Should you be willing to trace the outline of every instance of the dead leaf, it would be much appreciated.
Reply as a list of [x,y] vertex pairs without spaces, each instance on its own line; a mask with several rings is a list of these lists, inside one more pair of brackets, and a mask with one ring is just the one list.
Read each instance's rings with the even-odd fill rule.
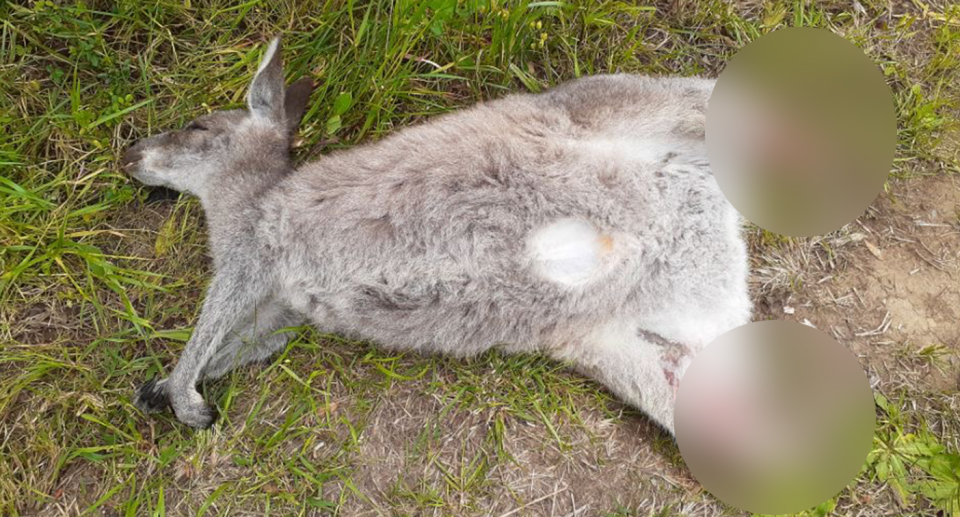
[[863,240],[864,243],[868,249],[878,260],[882,260],[882,254],[880,249],[873,244],[868,240]]

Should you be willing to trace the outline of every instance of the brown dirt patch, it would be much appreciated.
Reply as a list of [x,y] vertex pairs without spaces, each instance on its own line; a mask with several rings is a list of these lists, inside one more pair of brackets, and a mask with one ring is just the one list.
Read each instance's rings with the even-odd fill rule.
[[[669,508],[686,510],[686,515],[737,515],[724,510],[698,487],[684,467],[675,465],[654,445],[661,436],[642,416],[628,415],[619,423],[590,408],[579,411],[577,424],[551,418],[552,431],[544,424],[511,417],[496,408],[477,410],[456,409],[437,397],[405,386],[402,392],[395,392],[381,399],[365,428],[354,464],[353,481],[365,497],[351,497],[341,510],[346,515],[383,515],[407,512],[412,515],[435,515],[421,506],[424,500],[444,501],[436,515],[446,514],[455,508],[458,515],[507,515],[530,516],[600,515],[622,506],[643,515]],[[505,428],[500,446],[495,437],[498,418]]]
[[879,380],[881,389],[906,384],[909,388],[941,391],[959,389],[957,352],[960,348],[960,189],[960,178],[941,176],[894,182],[889,195],[881,195],[868,212],[850,227],[851,232],[833,241],[848,244],[810,261],[801,286],[793,290],[783,290],[763,299],[758,305],[757,319],[777,318],[809,323],[833,336],[855,353]]

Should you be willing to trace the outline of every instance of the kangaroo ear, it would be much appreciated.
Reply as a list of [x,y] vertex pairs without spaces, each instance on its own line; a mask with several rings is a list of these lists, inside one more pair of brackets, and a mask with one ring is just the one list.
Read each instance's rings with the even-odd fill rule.
[[284,111],[284,83],[280,36],[273,38],[266,51],[251,85],[247,97],[248,106],[252,114],[276,122],[283,121]]
[[292,135],[296,133],[309,102],[309,99],[314,87],[313,79],[309,78],[301,78],[293,83],[286,89],[284,101],[285,120],[287,125],[288,132]]

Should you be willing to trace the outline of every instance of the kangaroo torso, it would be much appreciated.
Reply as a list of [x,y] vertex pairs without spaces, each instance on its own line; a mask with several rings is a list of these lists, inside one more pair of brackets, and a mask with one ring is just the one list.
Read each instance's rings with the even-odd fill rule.
[[735,245],[721,246],[736,215],[717,187],[707,165],[700,119],[712,81],[694,79],[659,82],[635,76],[599,76],[575,81],[544,94],[510,96],[407,128],[378,142],[335,153],[298,168],[268,198],[277,222],[269,224],[274,239],[284,244],[283,269],[291,304],[322,326],[377,341],[410,348],[438,348],[466,355],[510,340],[525,349],[547,346],[582,327],[582,321],[612,316],[611,306],[636,314],[657,310],[669,297],[679,304],[691,291],[677,287],[691,282],[689,265],[719,260],[711,255],[743,253]]

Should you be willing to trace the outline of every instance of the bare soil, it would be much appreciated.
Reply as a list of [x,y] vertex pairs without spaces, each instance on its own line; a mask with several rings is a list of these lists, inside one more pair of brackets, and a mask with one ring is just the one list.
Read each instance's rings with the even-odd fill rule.
[[[960,340],[960,178],[939,176],[892,183],[891,195],[880,195],[868,213],[851,226],[851,244],[841,248],[838,258],[812,260],[803,285],[794,291],[779,291],[758,301],[757,319],[775,318],[808,323],[830,334],[856,354],[879,378],[881,389],[906,384],[910,387],[945,392],[959,389],[957,353]],[[919,354],[926,349],[930,354]]]

